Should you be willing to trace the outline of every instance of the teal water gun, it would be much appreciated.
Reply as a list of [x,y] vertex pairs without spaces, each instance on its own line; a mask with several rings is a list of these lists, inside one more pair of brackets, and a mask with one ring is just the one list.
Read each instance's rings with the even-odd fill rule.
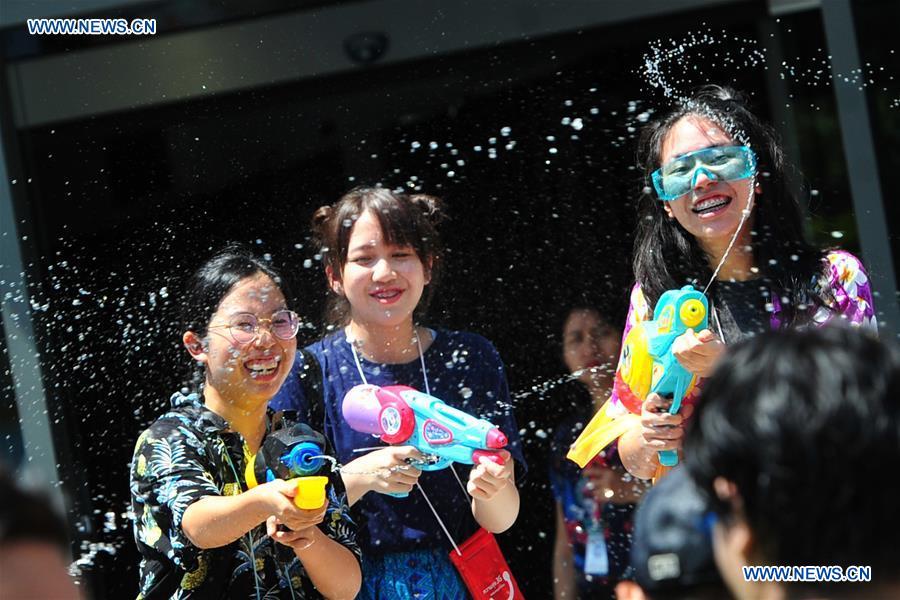
[[[642,324],[646,336],[647,352],[652,361],[649,392],[665,397],[672,396],[672,403],[669,409],[669,414],[676,414],[680,409],[684,396],[693,386],[696,376],[685,369],[677,360],[672,352],[672,346],[675,340],[689,329],[702,330],[708,328],[708,302],[704,294],[688,285],[678,290],[669,290],[662,295],[656,305],[653,320]],[[664,466],[671,467],[678,464],[677,450],[664,450],[659,452],[659,462]]]

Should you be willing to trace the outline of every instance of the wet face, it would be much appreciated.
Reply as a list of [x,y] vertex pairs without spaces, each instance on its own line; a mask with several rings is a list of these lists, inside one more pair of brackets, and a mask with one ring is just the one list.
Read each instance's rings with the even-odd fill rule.
[[585,369],[579,378],[586,385],[608,376],[607,369],[600,367],[608,367],[615,364],[619,352],[620,342],[619,332],[605,324],[594,310],[578,310],[572,312],[566,320],[563,331],[564,361],[570,373]]
[[367,210],[359,217],[354,225],[349,238],[347,260],[342,269],[340,279],[330,276],[332,288],[336,293],[344,295],[351,305],[351,320],[365,326],[399,326],[412,319],[412,315],[422,296],[423,291],[430,278],[430,273],[412,247],[386,243],[379,221],[371,211]]
[[[746,207],[751,190],[751,178],[732,181],[722,181],[710,176],[706,170],[698,169],[695,175],[691,191],[673,200],[664,203],[664,207],[669,216],[674,218],[705,247],[715,247],[728,242],[734,234],[740,222],[742,210]],[[687,115],[675,123],[663,139],[661,150],[661,163],[665,164],[675,158],[694,151],[714,146],[731,146],[739,144],[716,124],[707,118],[695,115]],[[745,225],[744,230],[749,232],[750,226]],[[748,222],[752,224],[752,212]]]
[[[191,344],[201,344],[203,351],[199,353],[192,352],[196,359],[207,366],[207,385],[216,389],[222,397],[254,403],[266,402],[275,395],[290,371],[296,352],[296,338],[286,340],[278,339],[272,334],[267,321],[275,312],[286,309],[286,301],[280,289],[266,274],[256,274],[237,283],[222,300],[216,312],[210,320],[207,338],[201,342],[185,334],[185,342],[192,351]],[[245,315],[254,315],[260,322],[259,332],[254,341],[243,343],[236,342],[229,328],[223,325],[246,325],[240,322]]]

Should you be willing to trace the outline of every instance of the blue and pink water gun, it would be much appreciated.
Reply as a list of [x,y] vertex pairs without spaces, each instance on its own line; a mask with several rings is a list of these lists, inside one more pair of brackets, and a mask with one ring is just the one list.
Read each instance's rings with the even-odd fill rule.
[[410,387],[398,385],[382,387],[363,383],[346,392],[342,405],[342,414],[349,426],[356,431],[371,434],[390,444],[406,444],[416,447],[427,459],[414,463],[414,467],[427,471],[443,469],[455,462],[466,464],[478,464],[483,457],[499,464],[505,463],[500,452],[507,444],[509,439],[502,431],[487,420],[474,417],[465,412],[447,405],[444,401]]

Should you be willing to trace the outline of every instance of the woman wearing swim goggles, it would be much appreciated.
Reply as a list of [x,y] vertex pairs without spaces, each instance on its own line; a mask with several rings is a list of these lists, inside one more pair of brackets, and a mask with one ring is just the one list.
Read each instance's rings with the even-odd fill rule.
[[748,146],[714,146],[688,153],[671,160],[652,173],[652,182],[660,200],[670,201],[690,192],[695,186],[700,175],[704,175],[710,180],[731,181],[745,179],[754,175],[756,168],[756,156]]
[[[871,292],[860,261],[844,251],[821,251],[805,240],[803,216],[775,131],[749,110],[742,95],[725,87],[705,86],[644,128],[639,153],[644,165],[647,184],[656,191],[643,196],[633,261],[635,279],[625,332],[626,336],[634,322],[652,319],[655,307],[662,293],[691,283],[706,292],[710,307],[709,329],[685,332],[673,342],[672,353],[682,366],[701,380],[711,375],[727,344],[766,329],[821,324],[837,316],[862,325],[874,325]],[[658,450],[680,450],[685,420],[689,418],[701,382],[684,400],[678,415],[667,412],[671,401],[650,393],[640,406],[638,417],[618,439],[618,451],[624,465],[636,477],[649,478],[659,475]],[[608,403],[627,410],[615,391]]]

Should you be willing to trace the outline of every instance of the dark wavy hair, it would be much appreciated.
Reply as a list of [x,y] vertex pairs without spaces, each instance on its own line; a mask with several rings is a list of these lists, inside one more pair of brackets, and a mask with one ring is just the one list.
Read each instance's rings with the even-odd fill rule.
[[838,323],[823,327],[764,333],[734,345],[703,387],[695,415],[688,427],[684,444],[685,466],[726,524],[735,517],[735,504],[717,499],[712,486],[717,476],[734,483],[741,498],[743,515],[754,534],[757,564],[792,565],[870,565],[877,572],[897,580],[897,539],[900,535],[900,522],[893,518],[900,495],[879,483],[896,468],[900,455],[900,354],[890,342],[881,342],[870,332]]
[[[372,211],[379,223],[386,243],[412,247],[423,264],[431,263],[430,282],[415,310],[415,318],[421,318],[430,303],[442,271],[443,249],[436,225],[446,218],[441,202],[437,197],[421,194],[407,194],[376,187],[357,187],[345,194],[334,204],[320,207],[313,215],[312,226],[315,240],[320,248],[324,266],[329,267],[338,279],[348,258],[350,236],[356,220],[367,210]],[[350,306],[345,296],[334,293],[329,286],[325,320],[329,326],[343,326],[349,322]]]
[[[690,284],[703,288],[713,275],[707,257],[694,236],[667,215],[661,202],[652,190],[651,173],[661,166],[661,148],[666,136],[677,122],[688,116],[704,117],[716,123],[735,140],[752,148],[757,157],[757,173],[765,194],[754,203],[754,219],[751,234],[753,256],[764,283],[781,302],[781,323],[786,326],[797,325],[808,321],[812,312],[809,308],[824,305],[817,282],[825,272],[824,253],[807,242],[804,232],[802,207],[792,185],[792,172],[786,162],[776,132],[751,112],[743,95],[727,87],[708,85],[698,89],[691,98],[678,104],[673,110],[644,128],[639,139],[639,162],[644,174],[638,228],[635,241],[633,265],[634,274],[651,306],[655,305],[660,295],[667,290]],[[716,294],[714,282],[710,292]]]

